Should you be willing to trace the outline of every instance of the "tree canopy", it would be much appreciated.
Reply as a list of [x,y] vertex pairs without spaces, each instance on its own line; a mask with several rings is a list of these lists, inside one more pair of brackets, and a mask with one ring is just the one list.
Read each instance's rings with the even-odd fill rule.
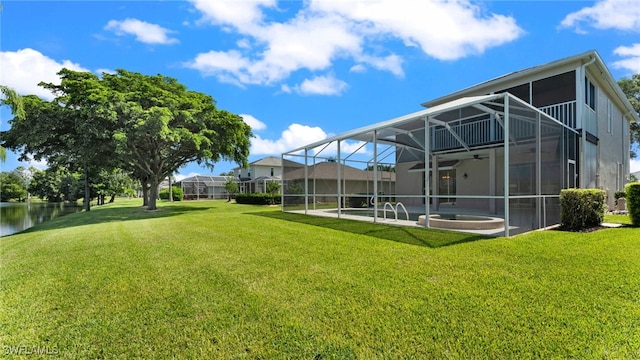
[[[618,81],[618,83],[624,93],[628,98],[635,111],[640,115],[640,74],[636,74],[629,78],[623,78]],[[640,143],[640,124],[636,123],[631,123],[630,127],[631,143],[632,145]],[[631,151],[631,157],[635,158],[637,155],[633,149]]]
[[[21,97],[11,88],[0,84],[0,94],[2,94],[2,98],[0,103],[6,105],[10,107],[12,112],[16,117],[20,118],[24,118],[24,109]],[[6,159],[6,149],[2,146],[0,146],[0,162],[4,162]]]
[[60,85],[44,83],[40,85],[55,92],[56,98],[50,102],[31,96],[25,97],[25,119],[14,118],[10,121],[12,128],[2,134],[2,139],[7,147],[21,151],[21,158],[32,156],[37,159],[45,159],[51,163],[65,165],[70,169],[83,168],[85,180],[85,198],[89,197],[89,173],[96,177],[104,170],[119,168],[136,178],[142,183],[148,210],[155,210],[159,182],[188,163],[193,162],[212,168],[219,160],[229,160],[246,167],[252,130],[239,116],[217,108],[214,99],[209,95],[189,90],[175,79],[161,75],[151,76],[120,70],[113,74],[105,74],[100,78],[89,72],[80,72],[64,69],[59,72],[61,79]]

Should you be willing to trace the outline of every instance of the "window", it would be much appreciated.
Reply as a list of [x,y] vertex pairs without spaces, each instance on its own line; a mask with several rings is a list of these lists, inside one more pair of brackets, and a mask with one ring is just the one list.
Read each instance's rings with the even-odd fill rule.
[[596,106],[595,104],[596,100],[595,89],[595,85],[592,83],[585,77],[585,104],[589,106],[592,110],[596,111]]
[[274,168],[270,168],[270,176],[272,176],[273,178],[274,174]]

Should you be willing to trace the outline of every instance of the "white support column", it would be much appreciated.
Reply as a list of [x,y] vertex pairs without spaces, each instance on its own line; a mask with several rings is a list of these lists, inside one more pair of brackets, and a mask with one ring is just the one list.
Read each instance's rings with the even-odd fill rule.
[[585,180],[585,156],[584,151],[586,147],[586,136],[585,129],[586,125],[585,120],[585,99],[586,95],[585,90],[585,82],[586,72],[584,67],[580,66],[576,71],[576,83],[577,88],[576,95],[576,128],[581,129],[581,131],[578,143],[579,143],[577,156],[578,172],[579,181],[576,185],[577,188],[583,188]]
[[341,180],[342,176],[341,171],[341,140],[337,140],[337,157],[336,161],[337,169],[337,189],[338,211],[338,218],[342,217],[341,216],[342,206]]
[[430,146],[430,131],[429,120],[426,116],[424,120],[425,130],[425,137],[424,160],[424,176],[425,186],[424,191],[425,193],[424,197],[425,207],[425,228],[430,228],[429,221],[430,211],[429,198],[430,200],[429,191],[430,182],[429,175],[429,168]]
[[505,236],[509,237],[510,210],[509,203],[509,160],[509,154],[510,124],[509,97],[506,93],[504,96],[504,132],[505,132],[504,137],[504,192],[503,190],[504,198],[504,216]]
[[543,223],[545,223],[542,219],[542,207],[545,206],[543,197],[541,197],[542,193],[542,186],[541,182],[542,178],[541,173],[541,163],[542,159],[541,154],[541,114],[537,112],[536,142],[536,165],[535,169],[536,187],[536,204],[537,228],[541,228]]
[[496,196],[496,183],[497,179],[496,170],[496,152],[495,148],[491,148],[489,151],[489,194],[492,198],[489,200],[490,214],[497,214],[496,199],[492,197]]
[[374,223],[377,222],[378,216],[378,174],[377,170],[378,166],[377,141],[377,130],[374,130],[374,135],[373,142],[374,146],[373,163],[373,176],[374,210]]
[[305,158],[304,177],[305,200],[305,214],[308,214],[309,192],[309,188],[308,161],[308,150],[309,149],[305,148],[304,153]]
[[313,175],[313,210],[316,210],[317,198],[316,200],[317,183],[316,176],[317,172],[316,165],[316,158],[314,154],[313,161],[313,170],[314,168]]
[[[431,158],[431,162],[432,164],[431,169],[432,177],[431,175],[432,181],[432,195],[438,196],[440,195],[439,190],[439,175],[438,156],[434,154]],[[440,198],[432,198],[432,209],[437,212],[439,209]],[[428,171],[426,168],[429,165],[426,162],[425,166],[425,171]]]

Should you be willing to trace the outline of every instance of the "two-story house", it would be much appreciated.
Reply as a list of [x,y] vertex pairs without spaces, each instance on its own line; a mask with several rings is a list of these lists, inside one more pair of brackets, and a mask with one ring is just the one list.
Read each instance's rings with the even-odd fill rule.
[[239,193],[255,193],[266,192],[266,185],[268,181],[276,181],[281,184],[282,178],[283,166],[289,168],[298,168],[304,165],[285,160],[280,157],[269,156],[249,163],[247,167],[237,167],[233,169],[234,177],[239,183]]
[[[409,209],[413,219],[429,214],[484,214],[505,219],[502,234],[509,235],[557,224],[560,220],[559,195],[561,189],[575,187],[604,189],[608,195],[608,202],[613,203],[613,192],[622,189],[629,178],[629,124],[640,119],[595,50],[502,76],[424,103],[426,109],[332,137],[283,154],[284,158],[304,163],[320,149],[337,148],[337,162],[347,164],[357,158],[357,154],[339,151],[348,142],[366,143],[357,150],[369,154],[374,173],[381,158],[396,170],[395,199]],[[337,186],[337,216],[341,215],[340,198],[347,195]],[[314,188],[307,187],[305,196],[314,196]],[[371,195],[376,197],[377,189],[374,181]],[[287,189],[282,210],[287,210]],[[375,221],[380,214],[375,210],[372,215]]]

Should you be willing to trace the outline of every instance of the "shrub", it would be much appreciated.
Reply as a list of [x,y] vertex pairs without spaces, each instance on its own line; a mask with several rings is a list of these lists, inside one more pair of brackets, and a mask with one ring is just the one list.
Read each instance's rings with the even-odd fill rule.
[[605,191],[596,189],[563,189],[560,194],[561,216],[561,229],[572,231],[577,231],[597,226],[601,224],[604,218],[605,208]]
[[628,183],[625,188],[626,190],[627,209],[632,225],[637,227],[640,226],[640,182]]
[[[173,200],[176,201],[181,201],[183,198],[183,192],[182,188],[176,186],[172,186],[172,190]],[[159,195],[160,199],[164,200],[168,200],[169,198],[169,189],[164,189],[159,192]]]
[[618,190],[620,191],[616,191],[614,194],[615,205],[617,205],[618,199],[622,198],[626,198],[626,191],[624,190]]
[[262,205],[281,204],[281,199],[280,195],[276,194],[258,193],[251,193],[249,194],[236,194],[236,203],[243,204]]

